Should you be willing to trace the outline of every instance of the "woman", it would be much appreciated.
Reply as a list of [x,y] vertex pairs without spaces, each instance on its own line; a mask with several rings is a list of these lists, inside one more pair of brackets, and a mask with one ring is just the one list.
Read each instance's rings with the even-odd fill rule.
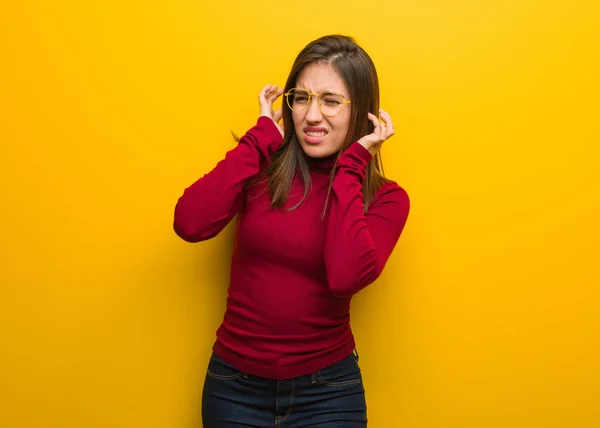
[[[259,94],[260,115],[257,122],[215,168],[186,189],[175,207],[174,230],[184,241],[197,242],[213,238],[237,215],[236,231],[226,312],[217,334],[203,389],[203,428],[256,427],[365,427],[367,422],[364,390],[349,319],[350,298],[379,276],[401,234],[409,212],[409,197],[401,187],[381,175],[379,150],[383,142],[395,133],[390,115],[379,109],[378,75],[370,58],[349,36],[326,36],[309,43],[298,55],[283,90],[269,84]],[[274,113],[272,105],[283,94],[285,98],[282,109]]]

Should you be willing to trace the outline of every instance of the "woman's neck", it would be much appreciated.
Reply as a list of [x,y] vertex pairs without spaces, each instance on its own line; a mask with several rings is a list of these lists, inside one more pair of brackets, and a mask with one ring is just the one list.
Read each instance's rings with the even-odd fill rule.
[[315,158],[305,155],[305,158],[309,166],[313,169],[330,171],[335,163],[339,153],[333,153],[335,154],[322,158]]

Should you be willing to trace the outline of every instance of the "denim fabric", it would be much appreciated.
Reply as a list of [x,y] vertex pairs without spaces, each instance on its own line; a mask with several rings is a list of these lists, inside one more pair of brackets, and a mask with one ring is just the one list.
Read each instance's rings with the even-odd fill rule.
[[280,381],[257,377],[243,373],[213,354],[209,362],[205,380],[202,401],[203,428],[273,427],[288,428],[365,428],[367,424],[365,395],[357,354],[353,353],[341,361],[312,374],[292,379]]

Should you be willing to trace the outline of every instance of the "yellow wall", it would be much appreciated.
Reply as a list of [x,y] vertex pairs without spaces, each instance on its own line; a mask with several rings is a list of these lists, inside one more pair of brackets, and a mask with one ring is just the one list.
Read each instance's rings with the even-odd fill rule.
[[597,1],[458,0],[253,2],[169,1],[59,0],[51,2],[6,2],[0,9],[0,165],[2,254],[0,276],[0,428],[169,428],[198,426],[200,390],[215,331],[223,314],[232,228],[212,241],[194,246],[179,240],[171,230],[173,206],[184,187],[211,168],[234,145],[228,130],[242,133],[256,121],[258,91],[267,83],[283,84],[296,53],[309,41],[325,33],[351,34],[371,53],[380,73],[383,107],[392,113],[398,132],[383,148],[387,174],[400,182],[411,194],[412,210],[406,230],[382,278],[355,298],[352,315],[367,389],[371,427],[442,428],[588,428],[600,426],[600,274],[597,266],[600,240],[599,60],[600,10]]

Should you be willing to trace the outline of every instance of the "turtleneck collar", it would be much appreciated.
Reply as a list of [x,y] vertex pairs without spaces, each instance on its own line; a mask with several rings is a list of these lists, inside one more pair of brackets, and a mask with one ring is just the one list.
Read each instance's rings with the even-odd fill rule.
[[315,158],[309,157],[305,155],[305,159],[307,160],[308,164],[311,168],[311,169],[330,172],[333,167],[338,156],[338,152],[334,154],[324,158]]

